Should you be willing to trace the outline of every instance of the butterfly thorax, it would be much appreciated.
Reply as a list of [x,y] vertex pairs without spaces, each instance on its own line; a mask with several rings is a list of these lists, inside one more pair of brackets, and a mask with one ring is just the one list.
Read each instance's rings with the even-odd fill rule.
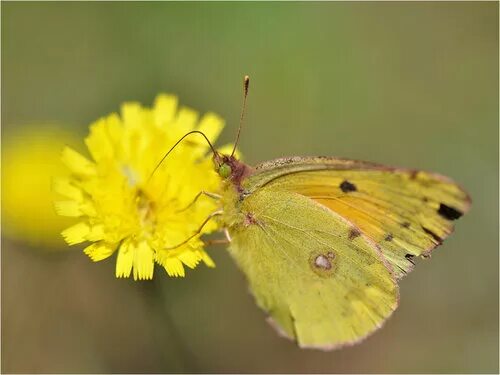
[[224,155],[215,155],[214,160],[215,168],[217,172],[222,179],[222,197],[220,202],[223,213],[221,219],[223,227],[232,228],[244,222],[246,213],[242,209],[241,205],[245,196],[245,191],[243,187],[243,183],[247,177],[254,173],[254,169],[232,156]]

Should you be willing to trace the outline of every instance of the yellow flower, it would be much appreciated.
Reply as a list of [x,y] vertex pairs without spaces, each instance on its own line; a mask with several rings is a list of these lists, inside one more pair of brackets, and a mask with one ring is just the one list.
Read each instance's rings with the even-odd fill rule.
[[3,135],[2,142],[2,235],[12,239],[30,244],[34,248],[42,250],[58,250],[66,246],[58,233],[70,224],[72,220],[56,215],[52,202],[54,197],[51,188],[51,178],[55,175],[63,175],[65,170],[60,161],[60,150],[66,144],[78,145],[78,136],[60,126],[53,124],[39,124],[9,128]]
[[[208,216],[216,210],[217,204],[208,197],[202,197],[190,206],[199,191],[216,192],[219,188],[219,178],[213,170],[212,155],[205,139],[195,134],[179,144],[152,175],[157,164],[174,143],[191,130],[199,130],[205,133],[211,142],[215,141],[223,127],[223,119],[209,112],[199,120],[196,112],[187,108],[177,109],[177,98],[169,95],[159,95],[156,100],[153,108],[145,108],[133,102],[122,105],[121,116],[113,114],[98,120],[90,126],[90,133],[85,142],[93,160],[88,159],[70,148],[64,148],[63,161],[71,172],[71,179],[60,179],[55,182],[55,190],[69,200],[56,202],[56,210],[61,215],[82,218],[79,223],[63,231],[62,235],[70,245],[86,242],[92,242],[84,251],[94,262],[107,258],[117,251],[116,277],[129,277],[132,273],[135,280],[149,279],[153,278],[154,260],[164,267],[170,276],[185,276],[184,266],[194,268],[201,261],[211,268],[215,265],[203,248],[203,244],[198,235],[181,246],[175,247],[193,235]],[[200,235],[210,233],[218,228],[213,221],[206,225]]]

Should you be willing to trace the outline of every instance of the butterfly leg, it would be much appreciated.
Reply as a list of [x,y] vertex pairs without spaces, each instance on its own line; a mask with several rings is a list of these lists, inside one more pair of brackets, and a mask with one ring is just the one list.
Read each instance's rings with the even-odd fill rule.
[[224,228],[224,233],[229,244],[232,240],[232,239],[227,228]]
[[226,245],[230,243],[231,243],[232,240],[228,230],[229,229],[225,228],[223,230],[225,236],[226,237],[222,239],[204,240],[203,241],[206,246],[222,244]]
[[213,199],[217,200],[221,198],[221,195],[204,191],[200,191],[195,197],[191,203],[184,208],[180,210],[176,211],[176,213],[179,213],[184,211],[188,209],[193,205],[194,205],[199,198],[203,195]]
[[195,237],[201,232],[204,227],[213,217],[222,215],[224,211],[220,210],[214,212],[207,217],[195,233],[182,242],[174,246],[170,247],[164,248],[165,250],[169,250],[177,248],[185,244]]

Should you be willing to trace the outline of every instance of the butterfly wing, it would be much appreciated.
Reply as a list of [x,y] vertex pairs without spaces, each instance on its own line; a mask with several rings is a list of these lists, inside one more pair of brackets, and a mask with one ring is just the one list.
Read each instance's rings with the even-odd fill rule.
[[391,265],[396,276],[401,277],[413,268],[413,256],[426,256],[453,231],[453,222],[470,208],[470,199],[466,192],[451,180],[439,175],[421,171],[385,167],[377,164],[341,159],[320,157],[318,158],[286,158],[268,162],[257,167],[256,172],[245,181],[245,189],[250,193],[264,187],[271,189],[295,192],[310,198],[340,215],[354,224],[362,232],[375,242]]
[[260,307],[266,311],[285,335],[296,340],[303,347],[315,347],[329,349],[357,342],[378,328],[391,314],[398,304],[398,286],[382,255],[373,243],[346,220],[312,200],[297,193],[262,188],[237,203],[239,219],[233,219],[229,229],[232,240],[229,251],[247,277],[252,291]]

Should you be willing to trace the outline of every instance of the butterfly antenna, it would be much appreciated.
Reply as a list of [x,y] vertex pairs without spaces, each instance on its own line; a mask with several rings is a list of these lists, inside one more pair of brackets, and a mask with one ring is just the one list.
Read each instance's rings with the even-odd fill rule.
[[149,181],[170,153],[174,150],[176,146],[188,136],[194,134],[198,134],[204,137],[211,149],[215,157],[216,156],[218,155],[215,149],[206,135],[202,132],[198,130],[194,130],[187,133],[178,140],[163,157],[159,162],[151,173],[148,179],[148,181]]
[[245,75],[244,80],[244,86],[243,103],[240,118],[239,126],[236,139],[231,155],[231,157],[234,155],[236,148],[238,144],[242,127],[246,107],[247,95],[248,97],[249,83],[250,79],[248,75]]

